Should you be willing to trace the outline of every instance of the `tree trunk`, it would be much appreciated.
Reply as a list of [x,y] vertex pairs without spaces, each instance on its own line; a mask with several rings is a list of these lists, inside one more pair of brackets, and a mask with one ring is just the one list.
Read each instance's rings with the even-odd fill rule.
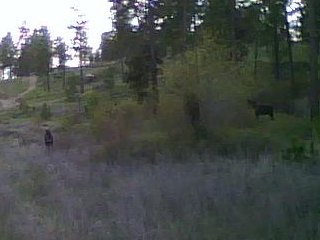
[[273,32],[273,41],[274,47],[273,51],[274,57],[274,75],[276,81],[280,80],[280,67],[279,50],[279,42],[278,29],[278,25],[277,20],[274,21]]
[[319,93],[318,70],[318,60],[319,44],[319,40],[317,32],[316,11],[315,5],[316,1],[317,0],[309,0],[307,6],[307,10],[309,14],[308,24],[309,30],[309,37],[310,65],[310,83],[311,83],[309,95],[310,109],[310,115],[311,119],[315,118],[319,116]]
[[80,92],[81,94],[84,93],[84,83],[83,68],[83,55],[82,50],[80,50],[79,61],[80,65],[79,63],[80,67]]
[[229,15],[230,33],[230,37],[231,51],[231,55],[232,61],[237,61],[238,57],[237,56],[237,48],[236,29],[235,15],[236,5],[236,0],[229,0]]
[[148,28],[147,30],[148,44],[151,57],[151,62],[149,72],[150,70],[150,78],[152,86],[152,96],[153,114],[156,115],[158,111],[159,96],[158,85],[158,81],[157,77],[158,73],[157,64],[157,55],[155,49],[154,38],[155,40],[154,33],[155,29],[154,20],[154,10],[152,6],[151,6],[149,1],[148,8],[147,24]]
[[66,67],[64,63],[63,68],[63,83],[62,88],[65,89],[66,85]]
[[[292,92],[293,95],[295,95],[295,87],[294,72],[293,59],[292,44],[290,32],[290,28],[288,20],[288,15],[286,9],[284,9],[285,14],[285,18],[286,34],[287,41],[288,53],[290,69],[290,77]],[[287,5],[288,4],[285,4],[285,8]]]
[[182,23],[181,27],[182,41],[182,52],[186,50],[187,48],[187,0],[183,0],[182,13]]
[[254,56],[254,69],[253,74],[254,72],[254,77],[256,80],[257,76],[257,68],[258,52],[258,39],[255,40]]
[[50,92],[50,76],[48,71],[46,78],[47,78],[47,91]]
[[80,93],[84,93],[84,80],[83,71],[83,67],[81,63],[80,68]]
[[152,88],[153,106],[153,114],[156,115],[158,111],[159,97],[158,85],[158,81],[157,74],[158,76],[157,61],[157,57],[155,53],[155,48],[153,43],[152,42],[150,47],[152,60],[151,69],[151,76]]

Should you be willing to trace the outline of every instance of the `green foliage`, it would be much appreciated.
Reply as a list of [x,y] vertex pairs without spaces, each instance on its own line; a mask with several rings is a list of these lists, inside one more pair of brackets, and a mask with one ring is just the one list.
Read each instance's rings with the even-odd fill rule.
[[79,80],[79,76],[75,74],[71,74],[73,75],[68,76],[67,81],[67,85],[65,90],[65,94],[67,99],[67,101],[72,102],[76,101],[77,93],[77,87]]
[[19,94],[27,90],[29,85],[27,80],[23,78],[17,78],[19,79],[15,79],[11,82],[6,82],[0,81],[0,92],[5,95],[2,97],[15,97]]
[[43,120],[49,120],[51,117],[51,112],[49,104],[48,106],[47,103],[43,103],[42,106],[40,114],[40,118]]
[[116,80],[118,74],[119,74],[116,67],[114,66],[112,66],[103,72],[103,81],[106,88],[107,89],[113,89],[115,84],[115,80]]
[[68,59],[70,59],[71,56],[67,54],[68,47],[61,37],[57,37],[54,41],[54,47],[55,47],[54,51],[54,55],[56,55],[58,57],[59,61],[59,67],[63,67]]
[[19,67],[18,71],[18,75],[21,76],[30,75],[31,73],[35,73],[39,76],[45,76],[49,74],[51,58],[52,56],[52,44],[49,33],[47,27],[44,26],[39,29],[34,29],[32,36],[24,36],[25,43],[21,50],[21,54],[18,60]]
[[247,109],[246,102],[247,98],[255,88],[255,84],[253,79],[247,72],[246,66],[228,61],[228,49],[216,43],[214,39],[208,35],[203,35],[203,44],[193,50],[186,52],[183,56],[174,58],[174,59],[165,63],[163,69],[164,69],[165,89],[166,92],[175,94],[182,99],[191,93],[199,98],[200,106],[200,120],[205,128],[213,130],[219,128],[223,125],[233,126],[237,125],[241,127],[245,126],[248,118],[249,113]]
[[52,81],[51,87],[51,91],[50,92],[46,91],[43,85],[43,78],[38,79],[36,89],[33,90],[24,95],[24,98],[32,105],[37,105],[40,103],[51,101],[59,102],[60,101],[64,101],[64,92],[62,88],[61,87],[61,82],[57,80],[58,81]]
[[99,93],[95,91],[92,91],[85,95],[85,112],[88,117],[93,117],[93,113],[95,109],[99,103],[99,101],[103,101],[103,99]]
[[[12,39],[11,33],[9,31],[6,36],[2,38],[0,46],[0,59],[3,68],[10,67],[12,67],[14,63],[16,51],[17,51],[14,43]],[[10,71],[10,75],[11,77],[11,73]]]
[[114,65],[112,65],[95,72],[95,74],[96,78],[104,82],[104,87],[107,89],[105,90],[110,90],[114,88],[116,80],[120,79],[119,78],[120,73],[118,68]]
[[76,125],[81,123],[82,117],[81,113],[77,112],[64,116],[61,120],[61,125],[62,125],[64,129],[66,129],[70,130],[70,128]]
[[312,154],[312,150],[307,148],[308,145],[305,143],[301,141],[296,140],[292,140],[292,145],[286,149],[282,151],[282,158],[285,160],[297,162],[305,162],[311,158]]
[[[213,134],[213,144],[218,151],[219,152],[229,155],[236,153],[244,154],[248,157],[255,157],[262,153],[277,153],[284,152],[292,148],[294,152],[300,148],[301,144],[305,145],[309,136],[310,130],[310,125],[307,119],[300,119],[295,117],[291,117],[286,115],[276,114],[276,120],[272,121],[266,118],[258,121],[252,122],[252,125],[246,128],[236,128],[226,127],[221,129]],[[292,145],[292,139],[300,139],[298,144]],[[293,154],[299,154],[298,152]]]
[[28,113],[29,107],[29,105],[28,105],[26,100],[24,98],[20,98],[17,100],[19,103],[19,110],[23,113]]
[[[120,105],[115,107],[110,99],[105,96],[100,98],[94,95],[88,98],[88,104],[92,118],[91,124],[94,130],[95,135],[101,139],[106,139],[104,135],[113,131],[122,122],[127,127],[123,136],[126,142],[126,150],[121,152],[131,152],[135,155],[141,155],[145,150],[150,153],[165,152],[184,160],[193,151],[199,152],[209,149],[222,154],[244,154],[249,157],[255,157],[262,153],[279,152],[285,149],[290,149],[292,138],[307,139],[310,128],[308,120],[301,119],[276,112],[274,122],[262,116],[258,122],[254,116],[254,110],[249,108],[247,104],[247,99],[255,96],[278,106],[287,102],[290,97],[287,93],[287,84],[272,85],[268,83],[262,86],[259,82],[254,80],[247,65],[232,62],[228,59],[229,49],[217,44],[214,38],[204,34],[202,44],[195,49],[186,52],[182,55],[169,60],[163,65],[165,83],[160,90],[160,99],[158,115],[151,118],[147,100],[139,109],[133,104],[119,100]],[[185,96],[191,93],[199,99],[200,111],[200,121],[198,126],[192,126],[184,109]],[[114,109],[121,109],[122,115],[113,115]],[[128,122],[122,120],[140,115],[140,117]],[[265,94],[257,89],[267,89],[270,93]],[[272,93],[279,97],[275,103],[273,97]],[[113,147],[121,144],[106,143]],[[140,139],[135,142],[131,139]]]
[[[127,69],[126,81],[129,87],[133,92],[137,102],[141,104],[145,101],[147,95],[153,95],[154,98],[156,94],[154,93],[158,91],[157,79],[158,69],[158,65],[162,63],[162,61],[156,51],[155,45],[145,41],[143,41],[138,52],[133,56],[127,59],[126,62]],[[148,87],[152,86],[152,91],[148,91]]]

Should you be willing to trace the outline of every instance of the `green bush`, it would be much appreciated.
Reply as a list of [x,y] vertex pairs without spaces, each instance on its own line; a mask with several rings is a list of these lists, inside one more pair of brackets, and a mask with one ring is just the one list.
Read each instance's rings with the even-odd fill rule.
[[292,145],[286,149],[282,151],[282,158],[285,160],[297,162],[305,162],[310,159],[312,155],[312,151],[305,142],[301,141],[300,141],[296,139],[292,141]]
[[[306,119],[302,119],[282,114],[280,115],[276,115],[276,120],[272,121],[267,118],[254,121],[251,126],[244,128],[226,127],[211,133],[211,144],[214,149],[221,153],[232,155],[236,153],[240,154],[244,154],[248,157],[256,157],[263,153],[282,153],[286,152],[286,158],[296,159],[300,153],[297,152],[301,150],[300,147],[305,145],[310,137],[310,122]],[[293,139],[296,139],[297,144],[293,144]],[[288,157],[292,155],[293,154],[295,156]]]
[[92,118],[93,117],[93,113],[95,109],[99,103],[99,101],[103,101],[106,100],[102,98],[101,94],[95,91],[93,91],[86,94],[85,95],[85,112],[87,116],[88,117]]
[[25,114],[29,112],[29,106],[27,102],[24,98],[18,98],[20,99],[16,100],[19,104],[19,109],[22,113],[26,113]]
[[79,76],[74,74],[70,76],[68,76],[66,90],[65,88],[65,93],[67,100],[67,101],[72,102],[76,101],[77,97],[77,84],[79,80]]
[[96,75],[97,79],[102,80],[105,88],[108,90],[110,90],[114,88],[115,82],[116,80],[119,76],[119,71],[117,67],[115,66],[109,66],[108,68],[104,68],[104,69],[97,72],[96,71]]
[[43,120],[49,120],[51,117],[51,112],[49,104],[48,106],[47,103],[43,103],[42,106],[40,114],[40,118]]
[[110,90],[108,89],[113,89],[115,84],[115,80],[117,76],[118,75],[117,70],[114,66],[112,66],[110,67],[103,72],[104,73],[103,80],[104,84],[106,88],[106,89]]

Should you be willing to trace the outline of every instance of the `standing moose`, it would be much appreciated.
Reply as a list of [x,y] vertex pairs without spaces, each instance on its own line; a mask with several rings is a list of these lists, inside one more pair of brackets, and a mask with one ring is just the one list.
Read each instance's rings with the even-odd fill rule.
[[48,151],[50,151],[52,149],[53,145],[53,137],[51,132],[48,128],[47,130],[46,128],[44,138],[45,145]]

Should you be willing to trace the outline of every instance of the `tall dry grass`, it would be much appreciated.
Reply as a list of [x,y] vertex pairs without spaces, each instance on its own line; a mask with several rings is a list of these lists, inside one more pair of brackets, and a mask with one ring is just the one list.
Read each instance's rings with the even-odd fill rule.
[[319,239],[320,169],[318,165],[307,166],[277,163],[268,158],[261,159],[257,162],[235,159],[218,159],[208,156],[200,163],[197,158],[193,163],[177,164],[168,162],[155,165],[133,164],[109,166],[102,162],[90,162],[90,149],[82,148],[82,152],[78,149],[71,149],[67,152],[55,149],[51,154],[47,154],[41,147],[33,145],[28,147],[12,149],[2,149],[0,174],[1,184],[0,190],[1,208],[0,226],[1,239],[72,239],[126,239],[131,240],[150,239],[209,239]]

